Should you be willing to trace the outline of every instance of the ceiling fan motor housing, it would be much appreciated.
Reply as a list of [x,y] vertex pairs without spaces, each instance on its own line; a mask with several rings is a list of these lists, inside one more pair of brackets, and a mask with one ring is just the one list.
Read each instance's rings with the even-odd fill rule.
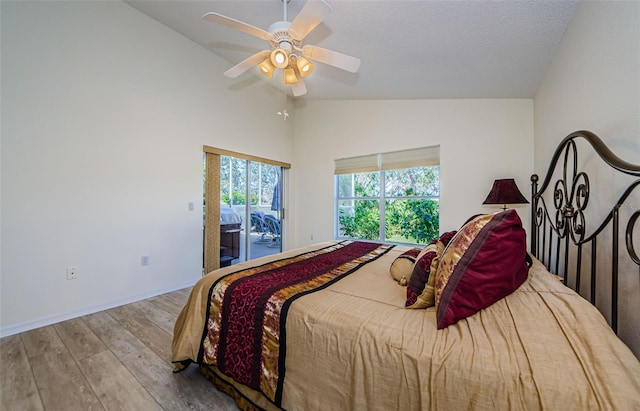
[[272,34],[273,38],[270,42],[272,46],[281,48],[285,50],[289,53],[293,51],[294,47],[299,47],[301,43],[300,41],[296,41],[289,33],[289,27],[291,26],[291,22],[285,21],[280,21],[272,24],[267,30]]

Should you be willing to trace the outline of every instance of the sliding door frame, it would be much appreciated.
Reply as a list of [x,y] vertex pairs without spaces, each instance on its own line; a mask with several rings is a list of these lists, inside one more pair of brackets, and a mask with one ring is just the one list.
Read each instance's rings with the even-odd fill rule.
[[[218,148],[204,145],[203,148],[205,155],[206,179],[204,196],[205,200],[205,204],[211,205],[216,204],[220,204],[220,156],[227,156],[262,163],[273,165],[287,169],[291,169],[291,164],[228,150]],[[220,206],[215,207],[206,207],[204,223],[204,239],[203,243],[204,251],[204,275],[220,267]],[[281,219],[284,219],[284,208],[281,206]],[[279,176],[282,188],[283,180],[283,175]]]

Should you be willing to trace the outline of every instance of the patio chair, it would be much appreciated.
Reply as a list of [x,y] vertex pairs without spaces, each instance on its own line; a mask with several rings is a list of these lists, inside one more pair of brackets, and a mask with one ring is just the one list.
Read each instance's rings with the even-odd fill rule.
[[264,213],[260,212],[252,212],[250,218],[251,216],[251,232],[255,232],[261,235],[255,242],[258,243],[270,242],[272,240],[265,237],[269,232],[267,227],[263,219]]
[[273,239],[269,247],[279,247],[281,243],[281,230],[280,221],[270,214],[266,214],[263,216],[263,220],[269,233],[273,238]]

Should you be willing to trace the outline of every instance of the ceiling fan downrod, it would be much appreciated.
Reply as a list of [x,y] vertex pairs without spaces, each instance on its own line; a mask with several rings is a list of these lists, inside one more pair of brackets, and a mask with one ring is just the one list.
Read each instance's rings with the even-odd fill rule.
[[288,21],[287,8],[287,4],[291,1],[289,0],[281,0],[283,4],[283,19],[284,21]]

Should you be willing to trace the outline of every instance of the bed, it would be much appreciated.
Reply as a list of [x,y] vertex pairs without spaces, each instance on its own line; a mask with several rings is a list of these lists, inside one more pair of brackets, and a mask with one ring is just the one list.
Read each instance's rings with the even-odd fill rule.
[[[603,280],[613,282],[612,313],[617,313],[617,282],[619,267],[632,263],[637,276],[640,263],[633,242],[635,224],[639,217],[636,187],[640,184],[640,167],[617,159],[592,132],[576,132],[565,138],[554,154],[547,177],[532,176],[532,205],[530,247],[527,251],[527,234],[515,209],[473,216],[457,230],[445,234],[424,248],[356,241],[335,241],[316,244],[217,270],[203,277],[195,286],[176,323],[172,349],[176,373],[194,363],[217,388],[233,396],[241,409],[292,410],[538,410],[640,409],[640,363],[593,304],[567,285],[590,284],[590,294],[597,295],[594,285]],[[576,171],[576,139],[586,140],[609,166],[634,179],[623,194],[616,194],[612,213],[603,218],[623,240],[607,240],[615,250],[611,273],[605,276],[592,256],[602,254],[603,245],[594,246],[584,216],[589,196],[588,177]],[[633,208],[622,222],[618,210]],[[555,166],[560,166],[562,178],[554,180]],[[550,186],[552,202],[544,194]],[[597,224],[596,234],[607,232]]]

